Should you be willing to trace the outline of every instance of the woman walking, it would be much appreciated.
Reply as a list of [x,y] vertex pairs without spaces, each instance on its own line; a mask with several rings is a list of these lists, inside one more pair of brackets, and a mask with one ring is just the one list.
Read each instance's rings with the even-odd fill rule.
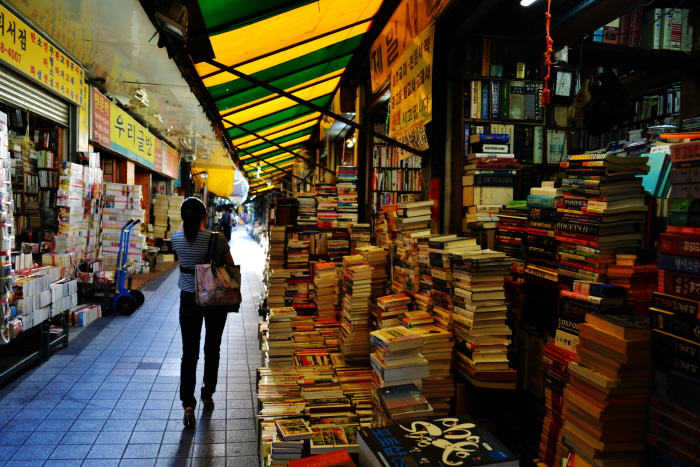
[[[206,229],[208,219],[205,205],[198,198],[190,197],[182,202],[181,209],[182,224],[179,230],[172,235],[172,246],[178,255],[180,263],[180,273],[178,286],[181,290],[179,319],[181,331],[183,348],[181,372],[180,397],[184,411],[183,424],[194,425],[195,421],[194,410],[196,406],[195,390],[196,382],[196,369],[199,356],[201,332],[203,321],[205,325],[204,362],[204,373],[200,396],[201,401],[205,408],[214,406],[213,395],[216,389],[222,336],[227,316],[226,308],[218,307],[199,307],[195,300],[195,265],[205,261],[212,232]],[[234,264],[228,243],[223,237],[219,235],[216,250],[219,261],[223,257],[225,264]]]

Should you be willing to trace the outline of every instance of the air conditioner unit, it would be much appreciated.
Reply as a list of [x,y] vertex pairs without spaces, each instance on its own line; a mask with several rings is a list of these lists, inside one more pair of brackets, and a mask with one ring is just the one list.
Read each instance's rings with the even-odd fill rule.
[[184,156],[184,160],[189,163],[190,163],[194,162],[197,158],[198,157],[194,154],[188,154]]

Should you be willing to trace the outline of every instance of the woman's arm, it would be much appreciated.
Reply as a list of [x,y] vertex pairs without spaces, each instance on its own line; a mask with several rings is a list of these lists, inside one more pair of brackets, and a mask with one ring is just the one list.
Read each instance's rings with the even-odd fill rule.
[[225,264],[233,265],[235,264],[230,251],[229,251],[223,256]]

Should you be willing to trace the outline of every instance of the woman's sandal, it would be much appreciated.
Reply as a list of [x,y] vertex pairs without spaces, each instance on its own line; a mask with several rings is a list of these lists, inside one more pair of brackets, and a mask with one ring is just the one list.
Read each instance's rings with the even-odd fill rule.
[[188,426],[194,426],[196,422],[194,410],[194,408],[190,407],[188,407],[184,409],[183,425]]

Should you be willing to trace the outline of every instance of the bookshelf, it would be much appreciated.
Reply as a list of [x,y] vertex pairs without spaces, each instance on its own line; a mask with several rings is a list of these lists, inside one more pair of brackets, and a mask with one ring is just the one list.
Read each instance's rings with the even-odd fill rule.
[[45,207],[56,208],[60,165],[63,158],[63,129],[49,120],[9,107],[0,109],[8,114],[9,151],[12,170],[11,180],[13,192],[15,227],[19,242],[19,236],[33,228],[42,226],[38,208]]

